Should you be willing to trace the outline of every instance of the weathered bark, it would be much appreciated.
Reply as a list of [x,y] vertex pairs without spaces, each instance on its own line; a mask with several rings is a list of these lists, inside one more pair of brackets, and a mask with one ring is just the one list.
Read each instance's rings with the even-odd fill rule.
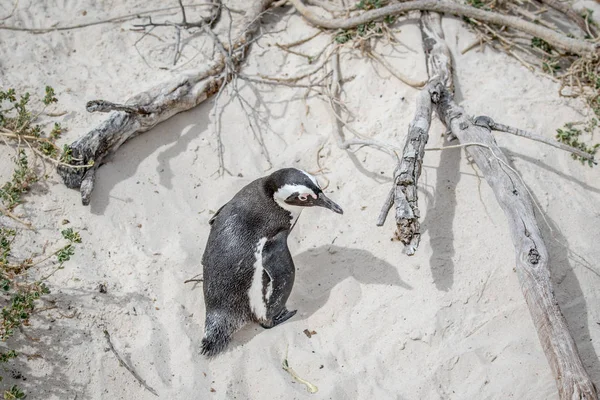
[[424,149],[427,142],[432,110],[431,96],[429,90],[432,86],[431,82],[420,93],[417,100],[415,116],[409,126],[408,133],[402,156],[394,172],[394,181],[393,186],[376,225],[382,226],[392,205],[395,205],[397,229],[395,235],[405,246],[404,250],[407,255],[414,255],[420,241],[420,212],[418,206],[418,196],[417,183],[420,176],[424,154]]
[[392,198],[395,205],[397,230],[394,236],[404,244],[404,252],[408,255],[414,255],[420,241],[420,211],[418,207],[418,180],[420,176],[424,154],[424,149],[427,142],[432,110],[432,100],[438,99],[437,86],[441,84],[453,89],[453,79],[451,73],[451,56],[448,48],[431,37],[437,33],[423,30],[423,39],[424,50],[427,56],[427,70],[430,78],[427,85],[418,97],[415,116],[410,125],[401,160],[394,172],[394,186],[380,215],[377,225],[382,227],[392,202],[388,199]]
[[274,0],[261,0],[252,2],[241,25],[245,27],[238,39],[234,41],[229,57],[220,54],[218,59],[202,68],[185,72],[175,77],[131,98],[123,105],[100,100],[89,102],[87,106],[88,111],[111,112],[108,119],[87,134],[70,145],[73,158],[72,165],[93,165],[87,169],[59,166],[58,171],[67,187],[80,189],[83,204],[88,206],[94,185],[96,170],[107,156],[115,152],[123,143],[139,134],[147,131],[176,114],[191,109],[215,94],[230,77],[227,68],[238,68],[247,55],[250,41],[260,26],[261,16]]
[[497,25],[509,27],[529,34],[544,40],[553,46],[565,51],[581,55],[587,55],[595,53],[598,48],[596,44],[569,37],[539,25],[525,21],[517,17],[502,14],[483,10],[471,6],[458,4],[447,0],[416,0],[393,4],[383,7],[364,12],[356,16],[348,18],[325,18],[315,14],[299,0],[289,0],[300,14],[312,24],[318,27],[330,29],[349,29],[389,15],[395,15],[417,10],[445,13],[467,17]]
[[[543,348],[557,383],[560,399],[582,399],[597,400],[597,392],[581,361],[575,343],[568,330],[567,324],[556,299],[550,277],[548,253],[537,224],[531,199],[528,190],[518,174],[510,167],[508,160],[496,143],[489,128],[475,124],[465,111],[453,100],[453,90],[440,83],[438,87],[439,98],[432,98],[438,115],[452,133],[464,144],[478,144],[467,148],[495,195],[508,220],[516,255],[516,269],[522,290]],[[446,46],[441,27],[440,15],[436,13],[425,13],[421,18],[424,40],[436,41],[438,46]],[[449,77],[453,71],[449,69],[446,73]]]

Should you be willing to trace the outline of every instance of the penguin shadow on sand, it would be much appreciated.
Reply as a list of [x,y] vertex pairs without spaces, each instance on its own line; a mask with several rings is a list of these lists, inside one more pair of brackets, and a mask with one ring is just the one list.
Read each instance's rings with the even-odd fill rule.
[[402,280],[396,267],[377,257],[365,250],[331,245],[324,245],[304,252],[294,257],[296,269],[296,281],[289,301],[290,307],[298,308],[298,315],[303,315],[305,320],[317,311],[328,301],[331,291],[336,285],[349,278],[353,278],[362,284],[370,284],[399,287],[405,290],[412,290],[412,287]]
[[[384,286],[390,290],[412,290],[412,287],[401,278],[396,267],[377,257],[365,250],[331,245],[324,245],[319,247],[307,250],[299,254],[293,255],[296,272],[294,286],[287,304],[289,310],[298,310],[297,314],[288,321],[292,322],[307,319],[326,304],[334,287],[348,278],[354,279],[362,284],[371,285],[371,284]],[[234,336],[232,348],[242,345],[266,330],[255,324],[248,324]]]

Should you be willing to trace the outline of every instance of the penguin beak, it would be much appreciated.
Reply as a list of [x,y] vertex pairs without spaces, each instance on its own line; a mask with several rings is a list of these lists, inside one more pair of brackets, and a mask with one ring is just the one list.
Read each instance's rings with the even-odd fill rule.
[[314,205],[319,206],[330,209],[331,210],[339,214],[343,214],[343,211],[341,207],[327,197],[321,192],[318,197],[314,204]]

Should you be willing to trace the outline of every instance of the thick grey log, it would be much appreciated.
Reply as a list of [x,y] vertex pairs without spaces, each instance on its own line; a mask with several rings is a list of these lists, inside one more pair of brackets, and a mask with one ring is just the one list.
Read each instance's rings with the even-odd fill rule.
[[241,24],[245,29],[233,44],[232,55],[230,59],[220,54],[218,59],[201,68],[185,72],[129,99],[125,104],[117,104],[101,100],[89,102],[87,106],[88,111],[111,112],[107,120],[70,145],[73,158],[72,165],[94,165],[88,169],[59,166],[58,171],[67,187],[80,189],[83,204],[88,206],[94,185],[96,170],[107,156],[115,152],[123,143],[139,134],[147,131],[176,114],[193,108],[215,94],[230,77],[225,71],[227,65],[239,67],[248,52],[247,48],[252,37],[258,31],[262,14],[269,7],[273,0],[259,0],[251,3]]
[[[478,146],[471,146],[467,149],[493,191],[507,218],[516,254],[516,268],[521,288],[545,353],[556,381],[560,398],[564,400],[578,399],[597,400],[598,394],[580,359],[576,345],[568,330],[567,324],[556,299],[550,277],[548,253],[535,217],[532,201],[525,185],[518,174],[510,167],[508,160],[496,143],[490,129],[474,123],[461,106],[457,105],[449,88],[439,83],[437,92],[440,97],[432,98],[438,114],[449,130],[463,143],[478,143]],[[422,15],[423,30],[428,37],[430,32],[441,32],[440,16],[436,13]],[[443,36],[438,34],[439,44],[446,46]],[[447,73],[448,77],[452,73],[451,69]]]

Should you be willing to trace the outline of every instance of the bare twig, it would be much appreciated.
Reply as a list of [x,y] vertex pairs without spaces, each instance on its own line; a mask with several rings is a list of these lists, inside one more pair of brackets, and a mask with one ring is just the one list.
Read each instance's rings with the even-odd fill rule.
[[184,281],[184,283],[195,282],[203,282],[203,277],[197,278],[203,274],[201,273],[189,279]]
[[137,372],[125,362],[116,350],[113,345],[108,330],[103,330],[104,334],[110,349],[114,354],[118,360],[120,364],[128,370],[132,375],[143,387],[154,395],[158,397],[158,393],[151,387],[147,384],[143,378],[141,378]]
[[210,14],[199,21],[193,22],[187,21],[185,8],[181,0],[178,0],[180,9],[182,13],[182,22],[171,22],[167,21],[158,23],[159,22],[153,22],[151,17],[148,17],[150,22],[143,24],[133,24],[134,28],[142,28],[162,26],[172,26],[178,28],[188,29],[193,28],[199,28],[206,25],[213,26],[220,18],[223,6],[222,5],[221,0],[214,0],[212,3],[206,4],[212,7]]
[[286,347],[286,353],[285,357],[282,362],[282,368],[287,372],[298,382],[303,384],[307,387],[307,391],[310,393],[315,393],[318,391],[318,387],[313,384],[310,382],[300,377],[290,366],[288,360],[288,351]]
[[0,18],[0,22],[2,20],[5,20],[13,16],[18,6],[19,0],[15,0],[13,7],[10,13],[4,17]]
[[259,84],[272,85],[278,85],[285,86],[293,88],[305,88],[311,90],[317,87],[324,87],[324,84],[302,84],[292,83],[285,81],[283,81],[277,78],[264,79],[260,79],[238,73],[237,76],[239,79],[250,82]]
[[[182,22],[183,24],[187,24],[187,21],[185,8],[182,2],[182,0],[178,0],[179,5],[181,10],[182,16]],[[220,9],[220,3],[219,3],[217,8]]]
[[370,139],[346,139],[344,135],[343,128],[345,127],[357,136],[361,136],[346,123],[341,116],[340,97],[342,81],[339,66],[339,52],[335,51],[331,58],[331,63],[332,73],[331,84],[327,95],[330,105],[330,110],[335,122],[333,133],[338,147],[343,150],[348,150],[353,146],[357,146],[361,147],[366,146],[375,148],[390,155],[395,160],[399,160],[395,151],[400,151],[398,147],[385,143]]
[[394,202],[395,186],[392,186],[381,209],[377,222],[377,226],[383,226],[391,208],[393,206]]
[[402,82],[414,88],[419,88],[424,86],[428,82],[424,81],[418,81],[406,76],[400,72],[386,60],[381,56],[374,51],[371,50],[367,52],[367,55],[375,60],[381,64],[385,68],[394,76]]
[[597,164],[593,155],[562,143],[552,139],[516,128],[494,122],[490,117],[484,116],[480,116],[475,119],[475,124],[486,127],[491,130],[499,131],[508,133],[546,144],[577,155],[596,164]]
[[[56,31],[62,31],[78,29],[98,25],[110,23],[117,23],[139,18],[140,16],[165,11],[175,10],[181,8],[178,6],[176,7],[170,7],[148,10],[107,19],[103,20],[61,27],[41,28],[27,28],[3,25],[0,25],[0,30],[22,31],[36,34],[41,33],[46,33]],[[188,5],[187,7],[197,7],[212,6],[212,4],[203,3],[201,4]]]
[[[223,6],[222,5],[221,0],[215,0],[210,4],[212,7],[210,14],[196,22],[191,22],[187,20],[186,10],[182,0],[178,0],[182,16],[182,20],[180,23],[167,21],[159,23],[153,22],[151,16],[148,17],[149,22],[144,24],[134,24],[133,27],[137,30],[145,31],[148,33],[155,28],[161,26],[174,27],[176,30],[176,39],[174,47],[173,65],[176,65],[182,51],[181,44],[181,30],[186,29],[207,27],[210,28],[220,19]],[[147,35],[145,35],[136,42],[136,44],[143,39]],[[145,30],[150,27],[149,31]]]
[[310,70],[291,77],[286,77],[278,78],[261,75],[259,74],[260,78],[267,80],[272,80],[278,82],[296,82],[303,79],[313,75],[317,73],[322,70],[325,64],[327,63],[338,47],[333,45],[330,50],[326,54],[321,61],[317,64]]
[[284,49],[289,49],[308,42],[309,41],[318,36],[324,32],[322,30],[318,30],[318,31],[306,38],[304,38],[294,42],[285,44],[281,44],[277,43],[277,46]]
[[28,229],[35,230],[35,229],[31,223],[23,220],[17,216],[12,213],[12,212],[0,205],[0,214],[2,214],[27,227]]
[[593,54],[597,48],[595,44],[569,37],[533,23],[525,21],[517,17],[505,15],[451,2],[447,0],[416,0],[393,4],[380,8],[364,12],[354,17],[333,19],[320,17],[314,13],[299,0],[289,0],[300,14],[312,24],[318,27],[329,29],[347,29],[392,15],[418,10],[429,11],[454,14],[501,26],[506,26],[532,35],[540,38],[557,48],[580,55]]

